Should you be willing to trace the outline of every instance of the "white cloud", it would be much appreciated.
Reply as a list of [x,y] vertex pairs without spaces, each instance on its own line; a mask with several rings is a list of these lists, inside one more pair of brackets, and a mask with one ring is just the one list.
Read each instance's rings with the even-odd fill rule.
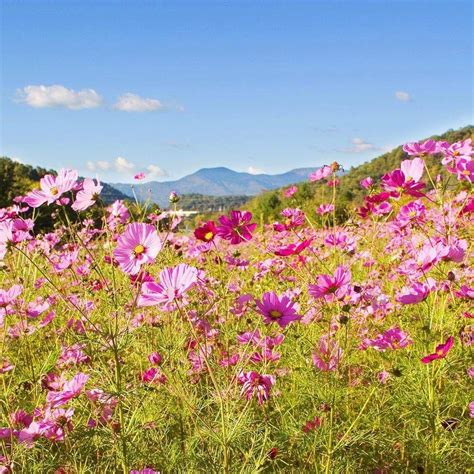
[[146,177],[149,178],[160,177],[164,177],[168,176],[168,175],[167,171],[155,165],[152,164],[147,166],[146,171],[147,169]]
[[17,157],[11,157],[11,160],[15,162],[20,164],[24,164],[24,161],[21,159]]
[[396,91],[395,93],[395,97],[398,101],[405,102],[410,102],[412,99],[411,95],[408,92],[404,91]]
[[113,165],[109,162],[105,161],[96,161],[98,162],[87,161],[86,166],[90,171],[102,170],[106,170],[110,169]]
[[111,162],[102,160],[94,162],[92,161],[86,161],[86,168],[90,171],[105,171],[109,170],[116,171],[120,173],[124,173],[131,172],[135,168],[135,164],[122,157],[118,157]]
[[127,112],[144,112],[160,110],[165,110],[167,107],[158,100],[149,98],[143,98],[135,94],[131,93],[125,93],[118,98],[118,100],[114,106],[116,109]]
[[35,108],[40,108],[63,107],[72,110],[76,110],[99,107],[102,102],[102,98],[94,89],[84,89],[77,91],[65,87],[61,85],[54,85],[50,86],[40,85],[30,85],[17,90],[17,97],[18,101]]
[[119,172],[125,172],[125,173],[132,170],[135,166],[133,163],[122,157],[117,157],[114,161],[114,165],[115,169]]
[[361,138],[354,138],[351,140],[352,146],[348,148],[336,150],[341,152],[348,153],[362,153],[368,151],[382,150],[373,144],[368,142]]
[[247,173],[254,175],[262,174],[265,172],[262,169],[251,166],[250,165],[247,169]]
[[97,168],[101,169],[102,170],[107,170],[111,168],[111,164],[109,162],[105,161],[98,161],[97,164]]

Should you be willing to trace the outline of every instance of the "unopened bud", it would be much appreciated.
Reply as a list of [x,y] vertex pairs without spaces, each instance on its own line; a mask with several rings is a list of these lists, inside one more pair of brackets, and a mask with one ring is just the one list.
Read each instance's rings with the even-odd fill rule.
[[172,191],[169,196],[169,199],[170,203],[174,203],[172,204],[179,202],[180,198],[178,194],[174,191]]

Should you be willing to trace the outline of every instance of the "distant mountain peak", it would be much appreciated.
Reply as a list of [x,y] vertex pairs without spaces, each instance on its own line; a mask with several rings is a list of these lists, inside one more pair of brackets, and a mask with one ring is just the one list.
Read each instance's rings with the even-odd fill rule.
[[[202,168],[191,174],[174,181],[158,182],[154,181],[141,184],[135,184],[134,188],[138,198],[145,199],[150,198],[161,206],[167,206],[169,193],[174,190],[180,194],[203,194],[213,196],[251,196],[256,195],[263,191],[274,189],[303,181],[317,168],[297,168],[281,174],[254,174],[236,171],[226,167],[218,167]],[[129,184],[115,183],[113,187],[126,194],[131,195],[131,188]]]

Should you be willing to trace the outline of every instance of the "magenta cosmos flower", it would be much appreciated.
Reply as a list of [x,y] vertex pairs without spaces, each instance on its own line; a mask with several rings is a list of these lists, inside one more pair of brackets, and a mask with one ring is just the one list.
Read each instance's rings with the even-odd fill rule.
[[429,139],[428,141],[417,143],[408,143],[403,146],[403,150],[408,154],[414,156],[424,156],[429,154],[433,154],[437,152],[437,143],[433,140]]
[[449,336],[446,342],[437,346],[434,353],[427,355],[420,360],[425,364],[427,364],[435,360],[445,358],[448,352],[450,351],[454,344],[454,340],[453,336]]
[[328,301],[332,301],[335,297],[339,299],[343,298],[348,292],[351,279],[351,272],[346,268],[340,265],[336,270],[333,276],[329,275],[322,275],[318,276],[317,283],[316,285],[309,285],[309,292],[312,297],[317,298],[323,297]]
[[203,225],[195,229],[194,234],[196,239],[200,240],[204,242],[211,242],[214,238],[217,233],[217,229],[215,225],[214,221],[210,220]]
[[277,382],[275,376],[271,375],[260,374],[254,371],[248,371],[250,372],[240,373],[238,380],[242,386],[241,395],[245,395],[246,400],[250,400],[255,395],[258,400],[258,404],[261,405],[269,399],[272,386]]
[[365,188],[363,189],[368,189],[372,187],[373,183],[373,179],[371,177],[367,177],[363,179],[360,182],[361,187]]
[[49,175],[44,176],[40,181],[40,190],[34,190],[27,195],[24,200],[29,206],[35,208],[40,207],[43,203],[51,204],[60,198],[65,193],[73,189],[76,184],[78,174],[76,170],[61,169],[57,176]]
[[75,202],[71,206],[75,211],[84,210],[88,208],[94,204],[103,188],[103,187],[98,180],[97,182],[89,178],[85,178],[82,184],[82,189],[77,193]]
[[252,213],[248,211],[232,210],[229,216],[220,216],[219,219],[220,224],[217,228],[217,235],[235,245],[245,241],[249,241],[252,237],[252,232],[256,229],[256,224],[250,222],[252,218]]
[[180,264],[173,268],[166,268],[160,272],[159,279],[159,283],[153,282],[146,282],[142,287],[142,292],[138,299],[138,306],[152,306],[160,304],[164,305],[164,309],[169,310],[174,309],[173,303],[183,298],[185,294],[191,287],[195,285],[198,279],[198,270],[194,267],[184,264]]
[[293,321],[298,320],[301,316],[297,312],[295,305],[287,296],[279,296],[273,292],[265,292],[263,295],[261,300],[256,300],[256,304],[259,311],[263,316],[265,325],[275,322],[281,327],[283,328]]
[[117,247],[114,252],[114,256],[120,267],[125,273],[133,275],[137,274],[143,264],[153,262],[162,247],[162,243],[154,227],[150,224],[138,223],[133,223],[128,225],[124,233],[118,239]]

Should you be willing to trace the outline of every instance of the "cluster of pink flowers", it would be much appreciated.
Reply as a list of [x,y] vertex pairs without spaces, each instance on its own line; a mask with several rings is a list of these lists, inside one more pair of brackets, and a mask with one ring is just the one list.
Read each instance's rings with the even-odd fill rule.
[[[430,140],[404,145],[409,157],[380,177],[364,177],[357,192],[364,193],[363,204],[349,221],[339,225],[339,201],[301,203],[304,187],[291,186],[282,191],[284,206],[276,221],[258,228],[251,211],[234,210],[196,224],[192,231],[180,232],[181,218],[173,211],[144,211],[135,223],[136,210],[120,200],[102,207],[102,185],[97,179],[79,179],[76,171],[66,170],[41,178],[40,188],[18,198],[13,206],[0,210],[0,329],[4,343],[0,360],[0,382],[8,394],[0,428],[0,441],[6,453],[0,459],[0,474],[19,446],[44,450],[51,443],[69,441],[65,450],[80,444],[88,432],[111,436],[115,450],[119,439],[129,446],[127,418],[134,407],[168,409],[171,403],[189,404],[198,424],[201,416],[218,408],[252,410],[252,419],[269,420],[290,411],[302,438],[325,436],[336,420],[342,427],[349,415],[346,409],[338,412],[338,397],[317,413],[298,383],[318,386],[311,397],[326,396],[328,389],[345,390],[355,398],[372,384],[375,398],[398,384],[402,371],[409,371],[412,387],[431,379],[433,390],[457,390],[449,404],[439,399],[440,413],[452,411],[461,423],[474,416],[474,402],[459,404],[462,380],[474,377],[468,353],[474,343],[472,304],[474,297],[471,233],[474,211],[474,199],[468,190],[473,178],[471,139],[452,144]],[[320,168],[309,177],[311,182],[323,181],[334,189],[324,191],[338,197],[337,183],[345,179],[337,163]],[[55,226],[42,234],[35,226],[35,217],[40,211],[77,216],[75,224],[54,222]],[[431,182],[429,154],[449,172]],[[157,473],[146,462],[134,464],[136,473]],[[172,414],[159,418],[169,433],[175,428]],[[301,396],[301,411],[292,408],[295,396]],[[142,430],[160,428],[147,419]],[[445,379],[461,367],[462,376]],[[141,411],[136,412],[133,423],[140,423]],[[28,397],[13,394],[23,387]],[[172,204],[178,203],[179,195],[171,194]],[[270,456],[283,455],[276,447]],[[324,413],[331,410],[331,424]]]

